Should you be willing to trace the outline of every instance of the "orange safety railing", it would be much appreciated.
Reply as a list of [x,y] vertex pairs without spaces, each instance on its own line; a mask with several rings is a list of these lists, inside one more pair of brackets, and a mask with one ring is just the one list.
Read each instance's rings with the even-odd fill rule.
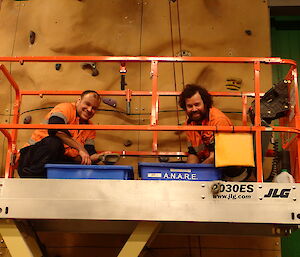
[[[0,130],[8,140],[8,149],[6,158],[5,173],[6,178],[12,177],[13,171],[13,158],[17,151],[16,145],[17,133],[17,129],[73,129],[118,130],[149,131],[153,131],[152,147],[152,151],[121,151],[120,154],[128,156],[144,155],[159,156],[163,155],[176,156],[185,156],[186,152],[164,152],[158,151],[157,143],[158,139],[158,131],[201,131],[205,130],[223,132],[253,132],[255,136],[256,166],[257,172],[257,182],[263,182],[262,158],[261,133],[265,131],[281,132],[282,144],[283,148],[290,150],[291,154],[291,161],[292,173],[295,178],[296,182],[300,182],[300,161],[298,157],[300,152],[300,128],[299,111],[298,86],[296,62],[292,60],[277,58],[211,57],[147,57],[143,56],[137,57],[115,56],[54,56],[50,57],[0,57],[0,62],[18,62],[22,65],[26,62],[117,62],[124,66],[128,62],[151,62],[152,91],[133,91],[129,89],[117,91],[108,91],[98,90],[97,92],[104,96],[124,96],[128,101],[133,96],[152,96],[150,125],[60,125],[38,124],[19,124],[20,108],[22,96],[29,95],[80,95],[82,91],[62,91],[40,90],[33,91],[27,90],[20,90],[17,84],[4,65],[0,64],[0,69],[15,90],[16,97],[13,110],[13,121],[9,124],[0,124]],[[241,97],[242,105],[242,126],[186,126],[158,125],[159,99],[160,96],[178,96],[181,92],[169,91],[158,91],[158,64],[163,62],[177,62],[186,63],[190,62],[205,63],[248,63],[253,64],[254,76],[254,92],[210,92],[212,96]],[[260,80],[261,64],[286,64],[290,65],[290,69],[285,78],[292,81],[289,91],[294,99],[289,99],[292,103],[292,108],[288,116],[280,119],[280,126],[273,126],[267,127],[261,126],[260,109],[260,97],[264,95],[260,90]],[[255,98],[255,121],[254,126],[247,126],[247,101],[248,97]]]

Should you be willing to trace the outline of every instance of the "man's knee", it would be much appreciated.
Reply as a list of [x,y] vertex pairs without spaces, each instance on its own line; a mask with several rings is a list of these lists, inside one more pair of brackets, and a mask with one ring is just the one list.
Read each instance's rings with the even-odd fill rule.
[[41,143],[47,147],[49,151],[49,152],[54,153],[60,153],[60,154],[64,152],[64,147],[63,143],[61,139],[55,136],[49,136],[42,139]]
[[46,177],[46,171],[44,165],[47,163],[55,162],[60,159],[60,156],[64,154],[64,146],[62,141],[58,137],[50,136],[45,138],[33,145],[24,148],[19,151],[21,152],[18,170],[20,177]]

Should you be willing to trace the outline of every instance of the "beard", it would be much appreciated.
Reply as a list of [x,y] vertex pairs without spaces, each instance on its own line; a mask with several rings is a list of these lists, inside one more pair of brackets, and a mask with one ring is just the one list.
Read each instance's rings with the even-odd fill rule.
[[189,118],[190,121],[193,121],[197,123],[200,123],[207,118],[208,118],[208,114],[206,110],[202,111],[200,110],[198,111],[190,112],[187,114]]

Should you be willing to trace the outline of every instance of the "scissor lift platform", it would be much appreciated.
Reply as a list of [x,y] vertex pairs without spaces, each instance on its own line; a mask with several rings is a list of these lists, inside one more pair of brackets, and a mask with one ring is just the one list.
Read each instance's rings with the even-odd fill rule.
[[[300,221],[300,193],[298,184],[251,183],[214,181],[210,182],[149,181],[135,180],[130,181],[116,180],[103,180],[25,179],[0,179],[0,203],[2,223],[1,228],[2,234],[5,239],[9,236],[3,228],[15,226],[16,232],[23,221],[29,221],[35,232],[40,231],[81,232],[111,234],[132,234],[119,256],[138,256],[138,255],[153,233],[184,235],[204,235],[208,234],[283,236],[298,228]],[[137,246],[135,237],[141,238]],[[219,193],[214,189],[219,186]],[[34,252],[31,248],[30,255]],[[42,256],[37,254],[32,256]]]
[[115,180],[90,180],[78,179],[74,180],[56,179],[0,179],[1,218],[30,219],[57,219],[122,220],[169,221],[196,222],[219,222],[256,223],[299,224],[300,220],[300,189],[298,184],[253,183],[245,182],[232,183],[220,181],[218,193],[212,193],[212,188],[219,183],[215,181],[209,182],[151,181],[135,180],[131,181]]
[[[193,235],[220,234],[282,236],[288,234],[300,224],[300,189],[298,183],[282,184],[264,182],[262,164],[262,151],[261,140],[263,132],[275,132],[282,133],[283,148],[291,151],[291,170],[296,182],[300,181],[299,169],[300,133],[297,69],[295,61],[277,58],[209,57],[150,57],[84,56],[66,57],[0,57],[1,62],[72,62],[117,62],[121,63],[134,62],[147,62],[151,64],[150,71],[152,82],[152,91],[133,91],[129,89],[121,91],[97,91],[104,96],[123,96],[129,104],[133,96],[151,96],[151,109],[150,124],[137,126],[133,125],[71,125],[19,124],[22,98],[29,95],[78,95],[82,91],[53,91],[49,90],[31,91],[21,90],[4,65],[0,64],[0,69],[15,91],[15,101],[13,107],[13,118],[11,124],[0,124],[0,130],[7,139],[8,143],[5,170],[5,179],[0,179],[0,231],[9,249],[12,256],[43,256],[38,246],[32,239],[27,224],[36,231],[70,231],[75,229],[86,232],[117,233],[132,234],[118,256],[138,256],[150,237],[156,233]],[[13,177],[13,161],[17,151],[17,129],[39,129],[37,128],[115,130],[149,131],[153,134],[151,151],[119,152],[125,156],[187,156],[182,152],[159,152],[158,147],[158,131],[169,131],[206,130],[218,132],[232,132],[253,133],[255,138],[256,166],[256,174],[257,182],[226,182],[222,181],[202,182],[176,181],[110,180],[18,179]],[[242,105],[242,126],[219,127],[213,126],[202,126],[198,128],[187,126],[167,126],[159,125],[159,98],[165,96],[178,96],[180,92],[158,91],[158,63],[173,62],[244,63],[252,64],[254,72],[254,92],[210,92],[214,96],[240,97]],[[260,110],[260,97],[264,95],[260,91],[260,73],[262,64],[286,64],[291,66],[284,79],[288,81],[291,110],[288,117],[280,121],[280,126],[261,127]],[[255,99],[255,118],[253,127],[247,124],[247,101],[250,97]],[[24,231],[28,232],[23,238]]]

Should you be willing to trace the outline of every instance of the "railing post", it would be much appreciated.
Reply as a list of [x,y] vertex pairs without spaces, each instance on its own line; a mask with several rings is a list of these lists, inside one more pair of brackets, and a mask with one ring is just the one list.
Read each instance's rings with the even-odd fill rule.
[[260,125],[261,127],[260,102],[260,62],[255,60],[254,65],[254,78],[255,98],[255,139],[256,157],[257,177],[257,182],[263,182],[262,157],[261,134]]
[[[158,125],[158,114],[159,108],[158,90],[158,61],[151,61],[151,68],[152,88],[152,92],[151,119],[151,125],[153,126]],[[152,151],[157,151],[157,147],[158,133],[157,131],[154,131],[153,134]]]
[[[294,90],[295,104],[294,108],[295,118],[295,123],[296,129],[300,130],[300,121],[299,102],[298,82],[298,74],[296,66],[293,66],[292,73],[292,77],[294,81]],[[297,152],[296,157],[297,155],[296,166],[294,172],[295,182],[298,183],[300,182],[300,157],[299,159],[300,151],[300,136],[298,133],[297,135]]]
[[247,126],[247,96],[243,94],[242,97],[242,122],[243,126]]
[[[13,124],[17,124],[19,123],[20,111],[21,99],[21,95],[20,90],[18,85],[4,65],[0,64],[0,68],[5,76],[8,80],[15,91],[15,99],[13,109]],[[11,142],[9,142],[8,150],[6,159],[5,178],[9,178],[13,176],[13,171],[12,164],[13,158],[17,151],[16,148],[17,135],[18,131],[17,129],[12,129],[11,136]],[[7,168],[7,163],[11,164],[10,165],[9,168]]]
[[1,129],[0,127],[0,131],[7,139],[7,145],[8,143],[7,150],[6,158],[5,169],[5,178],[9,178],[11,173],[12,173],[12,162],[11,164],[12,158],[12,139],[11,134],[5,129]]

